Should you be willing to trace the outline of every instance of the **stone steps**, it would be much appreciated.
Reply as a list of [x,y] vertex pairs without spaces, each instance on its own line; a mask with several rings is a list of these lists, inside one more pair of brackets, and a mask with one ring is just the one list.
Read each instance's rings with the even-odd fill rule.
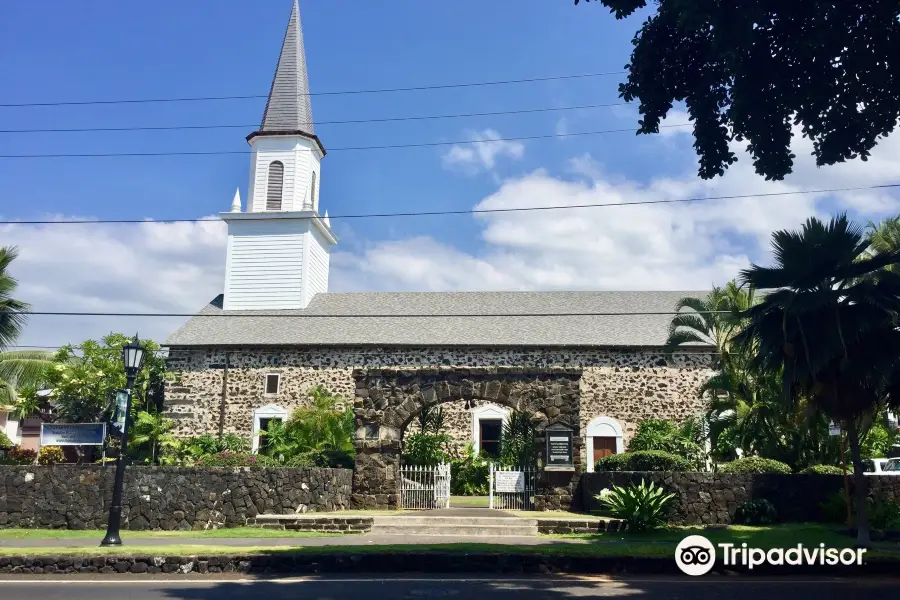
[[386,535],[408,535],[486,537],[523,537],[536,536],[538,532],[537,521],[532,519],[524,519],[504,517],[460,517],[423,515],[419,516],[375,517],[372,526],[372,533]]
[[246,526],[281,530],[353,533],[368,532],[372,526],[372,517],[345,517],[334,515],[330,516],[326,513],[322,515],[298,514],[260,514],[253,518],[247,518]]

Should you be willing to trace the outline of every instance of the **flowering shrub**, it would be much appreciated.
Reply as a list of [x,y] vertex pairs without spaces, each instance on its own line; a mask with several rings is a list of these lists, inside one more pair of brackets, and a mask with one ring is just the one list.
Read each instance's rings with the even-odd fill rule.
[[241,452],[232,452],[227,450],[214,454],[201,456],[197,461],[197,466],[206,467],[258,467],[277,466],[277,463],[271,458],[266,456]]
[[38,454],[33,450],[23,448],[19,446],[13,446],[8,452],[7,459],[14,464],[30,464],[34,462]]
[[45,446],[40,449],[37,457],[38,463],[42,465],[51,465],[66,462],[62,448],[58,446]]

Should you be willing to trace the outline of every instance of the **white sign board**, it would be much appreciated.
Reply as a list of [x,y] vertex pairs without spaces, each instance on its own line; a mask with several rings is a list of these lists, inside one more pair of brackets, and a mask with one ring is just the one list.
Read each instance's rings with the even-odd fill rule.
[[829,436],[839,436],[841,433],[841,426],[833,422],[830,423],[829,424]]
[[56,423],[58,424],[41,423],[41,446],[102,445],[106,435],[106,423],[88,424],[82,423],[74,424]]
[[524,472],[520,471],[495,471],[495,481],[494,492],[524,492],[524,482],[525,484]]

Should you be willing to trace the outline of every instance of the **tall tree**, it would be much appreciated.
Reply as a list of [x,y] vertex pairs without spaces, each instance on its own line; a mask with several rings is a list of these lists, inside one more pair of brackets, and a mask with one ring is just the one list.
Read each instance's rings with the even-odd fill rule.
[[16,405],[18,397],[16,389],[24,387],[37,387],[41,384],[46,368],[50,365],[49,354],[41,351],[11,351],[7,349],[14,344],[25,325],[27,317],[24,313],[31,309],[29,305],[12,297],[17,287],[17,281],[9,274],[9,267],[19,254],[15,246],[0,247],[0,405]]
[[[701,178],[720,176],[738,158],[729,146],[730,141],[746,142],[757,173],[773,180],[781,180],[792,171],[795,156],[791,152],[792,126],[798,126],[813,143],[813,152],[820,167],[860,157],[865,160],[879,140],[893,131],[900,116],[900,72],[891,57],[900,56],[900,4],[895,0],[836,1],[832,0],[655,0],[656,9],[635,34],[626,82],[618,88],[625,101],[638,100],[641,117],[638,133],[655,133],[675,101],[685,103],[692,122]],[[648,0],[598,0],[620,20],[647,6]]]
[[[900,251],[900,216],[895,216],[876,223],[872,221],[868,222],[866,230],[866,238],[869,244],[869,254],[875,256],[888,253]],[[893,264],[885,267],[890,270],[895,270]]]
[[734,338],[735,345],[754,348],[753,366],[763,372],[783,372],[783,409],[795,411],[799,401],[805,398],[819,411],[843,424],[850,444],[856,492],[858,544],[865,546],[870,543],[866,505],[867,491],[860,449],[860,434],[884,405],[900,405],[900,334],[896,326],[900,309],[900,276],[884,267],[900,263],[900,252],[890,252],[867,258],[868,243],[861,228],[841,215],[826,223],[814,218],[808,219],[800,231],[778,231],[773,234],[775,264],[771,268],[754,265],[742,272],[742,280],[759,290],[771,290],[760,303],[743,313],[749,325]]

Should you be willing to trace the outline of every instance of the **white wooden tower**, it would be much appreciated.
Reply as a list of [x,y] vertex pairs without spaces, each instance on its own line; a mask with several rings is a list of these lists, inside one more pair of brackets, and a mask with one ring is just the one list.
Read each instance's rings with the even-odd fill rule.
[[220,214],[228,227],[224,310],[261,310],[305,308],[315,294],[327,292],[330,248],[338,242],[330,229],[327,213],[319,216],[320,163],[326,152],[314,130],[302,30],[298,2],[294,0],[278,63],[260,128],[247,137],[251,149],[251,164],[246,213],[242,212],[239,191],[235,195],[230,212]]

